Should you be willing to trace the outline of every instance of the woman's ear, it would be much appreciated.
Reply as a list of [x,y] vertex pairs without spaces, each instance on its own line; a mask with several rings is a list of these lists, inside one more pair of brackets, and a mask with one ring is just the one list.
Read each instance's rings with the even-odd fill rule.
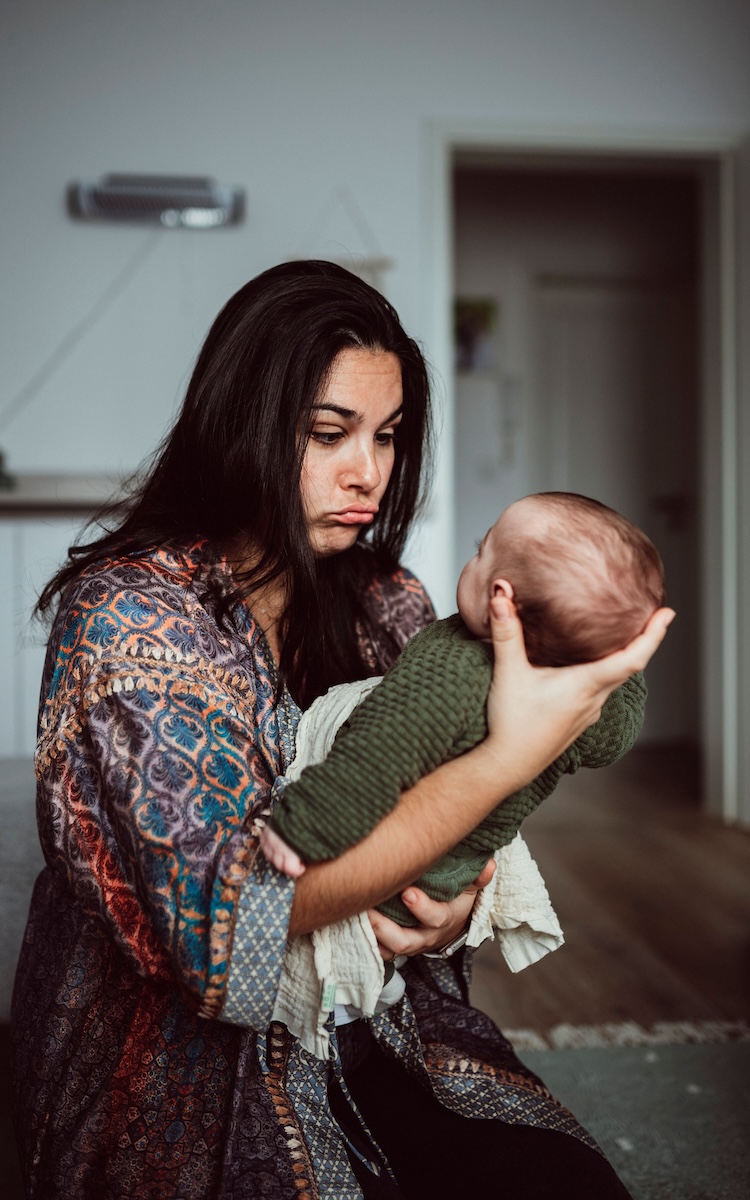
[[491,588],[491,595],[494,596],[500,594],[504,595],[508,599],[512,601],[514,597],[513,588],[509,581],[499,578],[492,581]]

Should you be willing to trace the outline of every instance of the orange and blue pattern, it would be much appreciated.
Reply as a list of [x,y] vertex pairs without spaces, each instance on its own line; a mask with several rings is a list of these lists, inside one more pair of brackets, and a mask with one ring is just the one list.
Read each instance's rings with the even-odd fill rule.
[[[313,1200],[322,1195],[354,1200],[361,1195],[326,1097],[326,1065],[303,1053],[282,1025],[270,1024],[294,889],[258,852],[258,823],[268,814],[272,784],[292,755],[296,708],[289,695],[279,695],[274,662],[262,633],[242,605],[220,623],[211,598],[228,578],[229,567],[199,544],[178,552],[161,550],[138,559],[110,560],[81,576],[65,596],[52,632],[42,688],[36,769],[39,832],[47,864],[35,887],[13,999],[14,1091],[20,1155],[30,1200],[205,1199]],[[511,1111],[513,1119],[583,1134],[516,1059],[498,1031],[461,1001],[453,965],[417,960],[407,968],[410,998],[380,1020],[379,1036],[454,1103],[478,1115]],[[369,652],[381,670],[434,614],[417,580],[402,572],[375,585],[368,599],[371,621]]]

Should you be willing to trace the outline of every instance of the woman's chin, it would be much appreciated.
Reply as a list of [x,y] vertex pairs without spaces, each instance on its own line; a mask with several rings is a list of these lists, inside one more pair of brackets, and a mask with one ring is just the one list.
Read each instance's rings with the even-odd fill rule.
[[327,527],[327,528],[311,532],[310,538],[312,549],[317,556],[325,557],[346,551],[356,543],[360,530],[360,526],[341,526]]

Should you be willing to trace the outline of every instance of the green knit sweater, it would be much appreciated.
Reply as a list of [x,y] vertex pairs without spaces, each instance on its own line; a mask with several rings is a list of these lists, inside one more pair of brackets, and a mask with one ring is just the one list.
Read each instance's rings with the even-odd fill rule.
[[[299,779],[287,785],[274,810],[270,824],[307,863],[334,858],[366,836],[397,803],[402,792],[443,763],[471,749],[487,736],[486,701],[492,673],[492,648],[471,635],[458,614],[426,627],[409,642],[394,665],[339,730],[332,750],[323,762],[306,768]],[[642,725],[646,688],[642,674],[632,677],[606,700],[600,719],[531,783],[499,804],[461,843],[443,857],[416,882],[432,899],[452,899],[476,878],[494,850],[512,841],[521,823],[553,790],[564,773],[574,773],[580,766],[599,767],[612,763],[632,746]],[[403,925],[416,923],[398,895],[378,907]]]

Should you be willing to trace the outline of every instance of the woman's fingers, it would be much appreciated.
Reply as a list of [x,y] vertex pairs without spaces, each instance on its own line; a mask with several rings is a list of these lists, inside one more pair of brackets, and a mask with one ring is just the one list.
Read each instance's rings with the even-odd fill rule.
[[592,677],[598,677],[601,687],[610,687],[619,685],[636,672],[644,670],[653,655],[665,637],[667,629],[676,615],[673,609],[661,608],[654,612],[642,632],[625,647],[591,665]]
[[402,900],[419,924],[431,929],[443,930],[452,917],[450,906],[453,902],[443,902],[432,899],[418,887],[411,887],[402,892]]
[[280,871],[293,878],[299,878],[305,871],[305,865],[297,853],[273,830],[265,825],[261,832],[259,841],[260,847],[268,861]]
[[501,589],[505,581],[500,580],[495,582],[495,591],[490,601],[490,620],[493,649],[496,663],[500,660],[508,665],[528,663],[525,647],[523,629],[513,602]]
[[386,961],[390,961],[398,955],[413,955],[438,950],[452,941],[466,928],[474,903],[477,886],[473,885],[455,899],[447,902],[433,900],[420,889],[412,886],[401,894],[405,904],[420,923],[416,926],[402,926],[375,910],[370,910],[368,914],[381,954]]
[[413,931],[405,928],[385,916],[375,909],[370,909],[367,914],[374,932],[380,953],[385,961],[392,961],[398,954],[409,954],[410,935]]
[[602,659],[572,668],[586,677],[591,693],[593,707],[585,718],[587,727],[599,719],[603,705],[611,693],[633,675],[644,670],[664,638],[668,627],[676,615],[672,609],[662,608],[653,613],[644,630],[624,648]]
[[[489,736],[485,744],[506,774],[511,763],[518,773],[517,786],[521,786],[537,774],[570,743],[585,726],[579,726],[587,681],[564,674],[567,669],[537,668],[528,663],[522,627],[513,603],[503,591],[504,580],[497,580],[490,604],[490,619],[494,659],[494,667],[487,705]],[[587,713],[591,706],[591,696],[598,689],[590,687],[586,705]]]
[[470,919],[477,892],[488,885],[494,875],[497,864],[492,856],[485,865],[479,876],[454,900],[446,902],[431,899],[419,888],[411,886],[401,894],[401,898],[419,924],[413,927],[401,926],[373,908],[368,914],[382,957],[388,962],[398,955],[412,955],[441,949],[457,938],[466,928]]
[[[672,609],[664,607],[657,610],[652,614],[643,631],[626,646],[594,664],[586,664],[584,669],[589,670],[594,686],[616,686],[633,674],[644,669],[659,646],[676,614]],[[490,606],[492,638],[496,664],[504,670],[522,669],[528,665],[521,622],[517,615],[514,603],[499,589],[491,599]]]
[[672,609],[661,609],[654,613],[641,634],[622,650],[596,662],[558,668],[536,667],[529,664],[525,649],[522,628],[513,604],[504,591],[504,581],[498,580],[490,605],[491,628],[495,662],[487,706],[489,735],[484,748],[507,774],[510,748],[518,788],[532,779],[570,745],[586,728],[595,723],[609,694],[631,675],[644,668],[661,642],[674,615]]
[[470,886],[466,889],[467,893],[474,895],[489,884],[494,876],[497,867],[497,863],[494,857],[490,857],[480,874]]

